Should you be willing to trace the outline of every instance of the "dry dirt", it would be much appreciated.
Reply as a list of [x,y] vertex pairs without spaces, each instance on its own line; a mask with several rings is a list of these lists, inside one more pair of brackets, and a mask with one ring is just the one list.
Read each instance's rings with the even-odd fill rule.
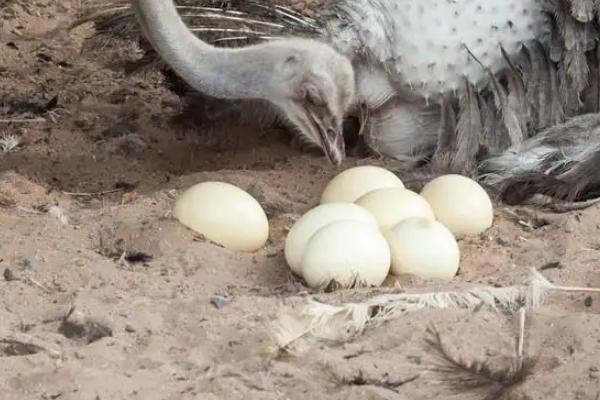
[[[291,146],[285,133],[233,130],[223,138],[176,131],[168,123],[181,104],[156,73],[128,77],[111,61],[136,58],[135,48],[125,47],[81,54],[82,40],[91,32],[85,26],[68,33],[64,28],[77,12],[77,1],[26,0],[21,2],[0,0],[0,136],[16,135],[20,146],[0,155],[0,271],[0,397],[4,400],[42,399],[79,400],[140,399],[449,399],[451,394],[427,369],[432,358],[423,341],[427,326],[434,322],[445,339],[462,358],[497,361],[514,354],[515,321],[508,316],[485,311],[427,311],[410,315],[367,331],[352,342],[341,346],[319,346],[295,357],[270,353],[269,324],[283,306],[302,306],[312,294],[287,271],[282,252],[286,230],[297,217],[314,205],[325,182],[336,173],[318,153],[302,152]],[[548,279],[561,285],[600,286],[600,207],[556,216],[525,208],[508,208],[497,205],[495,226],[479,238],[461,241],[462,261],[460,274],[452,285],[406,277],[386,285],[422,291],[475,284],[507,285],[524,282],[529,267],[541,268]],[[538,361],[530,376],[513,390],[512,399],[600,399],[600,296],[591,294],[553,294],[546,305],[528,317],[526,352]],[[232,182],[254,193],[270,215],[271,235],[267,247],[253,254],[237,254],[203,241],[175,222],[170,213],[176,193],[190,185],[210,178]],[[335,302],[352,296],[352,291],[316,295],[323,301]],[[226,298],[220,309],[210,302],[216,294]],[[457,398],[484,398],[459,394]]]

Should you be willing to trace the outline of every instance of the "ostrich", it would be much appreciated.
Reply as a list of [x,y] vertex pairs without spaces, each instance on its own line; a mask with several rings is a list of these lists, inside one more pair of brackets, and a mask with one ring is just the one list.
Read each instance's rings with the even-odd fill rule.
[[[597,13],[600,3],[590,0],[330,0],[318,9],[316,19],[261,0],[236,1],[198,0],[130,0],[131,7],[117,7],[92,16],[100,34],[116,35],[115,22],[138,21],[142,33],[162,60],[192,88],[207,95],[230,100],[265,100],[305,140],[322,149],[331,163],[339,164],[344,160],[343,120],[355,116],[362,139],[373,152],[396,159],[426,161],[434,170],[470,174],[499,189],[505,202],[519,203],[541,194],[571,201],[594,192],[600,180],[595,167],[600,159],[600,127],[599,102]],[[218,43],[244,43],[229,49]]]

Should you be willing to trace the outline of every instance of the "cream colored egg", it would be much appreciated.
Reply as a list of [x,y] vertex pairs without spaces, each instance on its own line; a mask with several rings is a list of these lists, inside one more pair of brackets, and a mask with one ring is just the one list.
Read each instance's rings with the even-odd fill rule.
[[358,166],[346,170],[340,173],[329,182],[323,191],[320,202],[322,203],[337,202],[354,202],[365,193],[381,188],[390,187],[394,187],[403,188],[404,186],[401,180],[392,172],[380,167],[374,166]]
[[174,215],[181,223],[211,241],[231,250],[251,252],[257,250],[265,245],[269,235],[269,223],[264,211],[259,203],[249,194],[243,190],[231,184],[222,182],[204,182],[188,188],[176,201]]
[[353,203],[336,202],[332,203],[323,204],[313,208],[304,214],[291,228],[286,238],[284,253],[287,264],[294,273],[298,275],[302,275],[301,266],[302,256],[307,243],[312,235],[321,228],[330,223],[340,220],[350,220],[363,222],[377,229],[378,225],[373,216],[365,209]]
[[372,191],[360,197],[356,202],[357,205],[361,206],[370,212],[376,219],[381,229],[384,233],[403,220],[412,217],[424,217],[432,220],[435,219],[433,211],[431,207],[426,200],[416,193],[407,189],[401,188],[385,188]]
[[456,238],[480,234],[489,228],[493,222],[493,205],[486,191],[475,181],[467,177],[460,175],[451,174],[438,177],[427,183],[421,191],[421,195],[431,205],[437,220],[450,229]]
[[348,287],[354,284],[365,286],[378,286],[382,284],[389,273],[390,263],[390,250],[384,236],[370,225],[359,221],[337,221],[324,226],[312,236],[306,246],[302,260],[302,270],[304,278],[309,287],[316,288],[326,285],[333,280],[342,287]]
[[407,218],[398,224],[386,234],[391,253],[391,267],[390,272],[395,275],[406,274],[411,274],[425,278],[452,279],[458,271],[460,260],[460,252],[456,240],[450,231],[439,222],[420,217]]

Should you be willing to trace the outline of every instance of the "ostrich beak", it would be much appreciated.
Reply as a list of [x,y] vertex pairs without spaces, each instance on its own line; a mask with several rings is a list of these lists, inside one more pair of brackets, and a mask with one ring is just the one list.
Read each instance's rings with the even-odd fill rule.
[[294,104],[285,111],[288,120],[296,129],[296,131],[310,143],[318,147],[322,150],[330,164],[338,167],[346,158],[345,144],[343,134],[343,125],[335,123],[335,118],[328,112],[323,112],[324,116],[319,117],[317,113],[306,107],[299,107]]
[[322,138],[323,146],[323,150],[329,162],[334,165],[337,166],[341,165],[345,158],[345,144],[343,138],[343,134],[341,130],[328,129],[325,131],[318,130],[321,138]]
[[334,126],[334,124],[329,124],[320,119],[313,113],[308,113],[311,125],[318,135],[321,147],[327,158],[330,163],[338,167],[344,160],[346,155],[345,150],[345,144],[343,136],[343,126]]

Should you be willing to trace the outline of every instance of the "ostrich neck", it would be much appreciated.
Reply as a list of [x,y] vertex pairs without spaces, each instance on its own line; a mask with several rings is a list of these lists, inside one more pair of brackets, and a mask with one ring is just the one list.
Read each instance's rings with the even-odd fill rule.
[[132,7],[147,38],[164,61],[183,79],[196,90],[214,97],[232,99],[268,99],[268,82],[272,79],[272,72],[275,61],[267,49],[257,46],[240,49],[219,49],[205,43],[195,36],[185,25],[180,17],[172,0],[131,0]]

